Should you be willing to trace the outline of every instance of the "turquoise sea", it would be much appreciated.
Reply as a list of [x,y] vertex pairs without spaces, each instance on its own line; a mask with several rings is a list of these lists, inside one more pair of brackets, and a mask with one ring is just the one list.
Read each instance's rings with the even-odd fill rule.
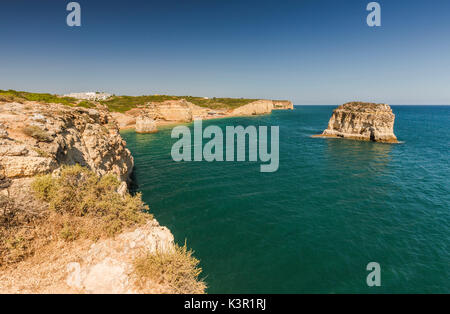
[[[160,223],[170,228],[178,243],[183,244],[185,239],[200,260],[209,293],[404,293],[419,292],[450,293],[450,133],[450,106],[392,106],[396,117],[395,132],[402,144],[385,144],[337,139],[310,138],[325,129],[334,106],[296,106],[293,111],[275,111],[271,115],[203,121],[204,126],[213,124],[224,128],[228,125],[278,125],[280,129],[280,167],[275,173],[260,173],[260,162],[175,162],[170,158],[171,146],[176,140],[170,137],[171,127],[163,128],[159,133],[145,135],[127,131],[122,133],[135,159],[134,177],[136,190],[143,193],[143,197]],[[381,267],[381,287],[368,287],[366,283],[366,264],[377,261]]]

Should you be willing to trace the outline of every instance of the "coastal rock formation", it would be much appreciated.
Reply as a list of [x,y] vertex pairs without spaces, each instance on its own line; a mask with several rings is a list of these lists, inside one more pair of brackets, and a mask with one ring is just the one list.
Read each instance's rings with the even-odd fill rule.
[[336,137],[370,141],[392,143],[396,143],[397,139],[393,131],[395,117],[389,105],[385,104],[381,104],[357,102],[351,102],[340,106],[334,110],[331,119],[329,120],[328,127],[320,136],[325,137]]
[[181,100],[170,100],[159,103],[151,103],[147,104],[145,108],[145,112],[151,117],[156,120],[162,120],[176,122],[189,122],[193,120],[192,108],[193,104],[183,99]]
[[153,133],[157,132],[157,127],[155,121],[151,118],[147,116],[143,115],[140,116],[136,118],[136,122],[135,129],[137,133]]
[[136,115],[132,114],[131,115],[132,111],[136,111],[136,109],[133,109],[129,111],[128,110],[127,114],[116,112],[112,112],[111,115],[117,123],[120,130],[121,129],[135,128],[136,121],[136,117],[140,115],[141,115],[141,110],[138,111]]
[[[65,242],[61,241],[54,244],[45,250],[37,252],[35,255],[12,268],[0,270],[0,293],[46,293],[119,294],[142,293],[141,289],[136,283],[136,277],[133,264],[135,259],[156,252],[169,252],[174,250],[174,239],[169,229],[160,225],[155,219],[149,221],[144,225],[133,230],[124,232],[113,238],[102,239],[96,242],[88,241]],[[151,291],[146,290],[145,293],[173,293],[171,287],[160,283],[153,283]]]
[[293,103],[289,101],[258,100],[237,108],[232,111],[232,115],[252,115],[267,114],[272,112],[272,110],[293,110]]
[[33,176],[53,171],[65,164],[78,164],[88,167],[99,175],[114,173],[123,181],[127,180],[133,168],[133,159],[131,155],[119,133],[118,127],[107,111],[94,109],[76,108],[55,104],[41,104],[32,102],[18,103],[4,103],[0,107],[0,123],[2,124],[0,142],[0,164],[6,178],[15,179]]
[[[98,242],[92,245],[89,250],[82,255],[76,260],[66,264],[67,273],[66,282],[68,286],[78,292],[84,293],[119,294],[139,293],[133,279],[133,262],[136,258],[145,254],[159,252],[166,252],[172,250],[174,245],[174,238],[170,231],[165,227],[161,227],[155,219],[148,222],[145,226],[138,228],[133,231],[123,233],[115,238],[107,239]],[[156,284],[154,288],[154,293],[169,293],[164,286],[160,286]]]
[[4,125],[0,123],[0,139],[4,139],[8,138],[8,133]]
[[293,103],[290,101],[278,100],[274,100],[273,103],[273,109],[276,110],[293,110]]
[[[182,277],[191,283],[179,287],[174,285],[164,277],[165,266],[159,267],[160,273],[156,279],[137,272],[137,261],[146,262],[148,257],[163,254],[180,262],[180,257],[186,267],[194,267],[189,252],[179,253],[170,230],[162,226],[148,214],[142,213],[142,209],[149,208],[136,202],[141,198],[129,195],[126,182],[133,167],[133,159],[119,133],[117,124],[110,114],[100,106],[96,109],[91,109],[24,101],[24,103],[10,102],[0,102],[0,250],[0,293],[200,293],[204,292],[205,285],[193,277]],[[90,214],[72,214],[69,209],[65,212],[52,209],[51,201],[38,196],[37,190],[49,184],[54,186],[67,187],[69,181],[63,183],[43,183],[44,178],[60,178],[66,169],[62,170],[62,165],[79,164],[91,169],[96,175],[114,174],[121,180],[104,200],[98,211],[105,211],[105,206],[111,209],[110,216],[96,216],[97,207],[93,206],[97,198],[85,202],[76,193],[93,193],[99,189],[111,189],[110,181],[93,181],[91,177],[85,183],[94,184],[94,188],[84,190],[84,183],[81,188],[64,190],[68,194],[56,193],[57,197],[64,198],[63,210],[71,204],[90,207]],[[148,131],[155,127],[152,118],[137,116],[139,128]],[[96,236],[79,236],[92,230],[103,230],[102,222],[107,222],[111,228]],[[122,218],[114,212],[117,208],[124,211]],[[144,218],[131,210],[126,212],[130,206],[135,208]],[[80,172],[80,179],[88,174]],[[44,177],[36,177],[42,174],[52,174]],[[174,271],[167,265],[167,272]]]
[[232,115],[253,115],[266,114],[271,112],[274,108],[274,104],[272,100],[257,100],[259,101],[252,102],[246,105],[237,108],[232,111]]
[[[131,109],[124,113],[114,112],[111,114],[116,121],[120,129],[124,129],[133,128],[142,130],[147,128],[142,126],[151,122],[145,122],[142,117],[146,117],[149,119],[153,119],[156,125],[161,124],[191,122],[195,119],[201,119],[205,120],[217,118],[255,115],[264,114],[268,114],[275,110],[280,110],[293,109],[293,104],[289,101],[258,100],[233,109],[226,108],[211,108],[198,106],[184,99],[172,100],[161,102],[154,102],[141,105],[136,108]],[[151,133],[154,131],[146,132],[139,131],[139,133]]]

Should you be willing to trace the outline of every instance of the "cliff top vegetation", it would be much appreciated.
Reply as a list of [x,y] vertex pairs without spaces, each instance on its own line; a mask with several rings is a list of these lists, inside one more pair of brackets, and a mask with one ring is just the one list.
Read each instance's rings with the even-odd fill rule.
[[162,102],[170,100],[181,100],[183,99],[196,105],[202,107],[214,109],[233,109],[247,104],[257,100],[258,99],[232,98],[215,98],[217,97],[210,98],[187,96],[152,95],[147,95],[143,96],[113,96],[107,100],[100,102],[108,107],[110,111],[125,112],[138,106],[153,102]]
[[22,91],[8,90],[0,90],[0,101],[9,102],[15,102],[34,101],[42,103],[57,103],[69,106],[75,106],[87,108],[95,108],[95,103],[88,101],[81,101],[75,98],[69,97],[63,97],[56,95],[48,93],[34,93]]
[[[133,96],[129,96],[123,95],[119,96],[113,95],[109,99],[100,101],[99,102],[107,107],[111,112],[125,112],[136,107],[145,105],[152,102],[156,103],[171,100],[179,100],[183,99],[196,105],[202,107],[214,109],[233,109],[250,103],[259,99],[237,98],[210,98],[190,96],[153,95]],[[88,108],[93,108],[96,106],[94,101],[81,100],[71,97],[62,97],[58,95],[47,93],[34,93],[22,91],[8,90],[0,90],[0,101],[9,102],[15,102],[34,101],[44,103],[58,103],[69,106],[76,106]]]

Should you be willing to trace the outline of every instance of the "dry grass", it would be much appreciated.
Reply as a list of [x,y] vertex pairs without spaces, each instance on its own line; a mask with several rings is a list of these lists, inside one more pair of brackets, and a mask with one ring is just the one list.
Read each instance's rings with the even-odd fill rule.
[[48,203],[47,209],[38,213],[34,213],[19,205],[13,199],[0,195],[0,266],[18,262],[30,256],[38,249],[55,240],[73,241],[79,239],[87,239],[96,240],[116,235],[126,228],[143,224],[146,220],[151,219],[153,215],[143,212],[148,210],[148,206],[143,203],[139,194],[133,196],[127,193],[123,196],[119,195],[116,191],[120,183],[114,176],[110,175],[99,177],[86,168],[76,165],[63,168],[59,177],[48,175],[37,177],[32,184],[32,188],[38,200]]
[[202,270],[199,266],[199,261],[193,255],[193,251],[187,249],[186,243],[183,247],[176,245],[173,251],[167,252],[162,252],[158,251],[152,254],[148,254],[135,260],[134,264],[136,277],[136,285],[145,293],[152,293],[155,286],[163,286],[169,288],[169,293],[199,294],[205,293],[206,285],[204,281],[198,278]]
[[[70,292],[64,282],[66,274],[65,266],[88,248],[92,242],[103,238],[107,238],[144,223],[153,217],[148,212],[148,206],[143,203],[139,194],[133,196],[128,193],[122,196],[117,192],[120,182],[112,174],[100,177],[86,168],[77,165],[63,167],[59,176],[47,175],[36,177],[31,185],[36,198],[35,202],[44,207],[39,210],[31,211],[11,198],[0,196],[0,270],[0,290],[5,291],[58,292],[65,291]],[[199,262],[185,245],[181,247],[176,245],[171,251],[148,254],[134,260],[134,269],[133,278],[138,289],[145,293],[205,293],[206,285],[199,277],[202,270],[198,267]]]
[[22,260],[31,255],[35,249],[47,243],[51,237],[50,233],[46,231],[47,227],[41,229],[40,225],[44,215],[38,215],[27,211],[19,205],[13,199],[2,195],[0,198],[0,267],[4,265],[14,263]]
[[[112,236],[122,231],[126,228],[144,223],[151,215],[143,212],[148,210],[148,206],[143,203],[139,194],[133,196],[127,193],[123,197],[116,192],[121,182],[113,175],[107,175],[100,177],[88,169],[75,164],[75,166],[67,166],[62,169],[60,176],[55,178],[51,175],[45,175],[36,178],[32,185],[37,197],[43,201],[48,202],[50,211],[65,217],[61,232],[62,237],[69,240],[85,237],[96,239],[107,236]],[[94,222],[94,226],[86,225],[84,221]]]

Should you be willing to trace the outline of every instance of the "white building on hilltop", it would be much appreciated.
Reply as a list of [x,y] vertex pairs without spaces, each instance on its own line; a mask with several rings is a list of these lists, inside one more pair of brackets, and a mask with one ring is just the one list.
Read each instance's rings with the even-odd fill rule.
[[84,92],[80,93],[73,93],[62,95],[65,97],[70,97],[82,100],[90,100],[92,101],[105,100],[112,96],[111,94],[98,92]]

